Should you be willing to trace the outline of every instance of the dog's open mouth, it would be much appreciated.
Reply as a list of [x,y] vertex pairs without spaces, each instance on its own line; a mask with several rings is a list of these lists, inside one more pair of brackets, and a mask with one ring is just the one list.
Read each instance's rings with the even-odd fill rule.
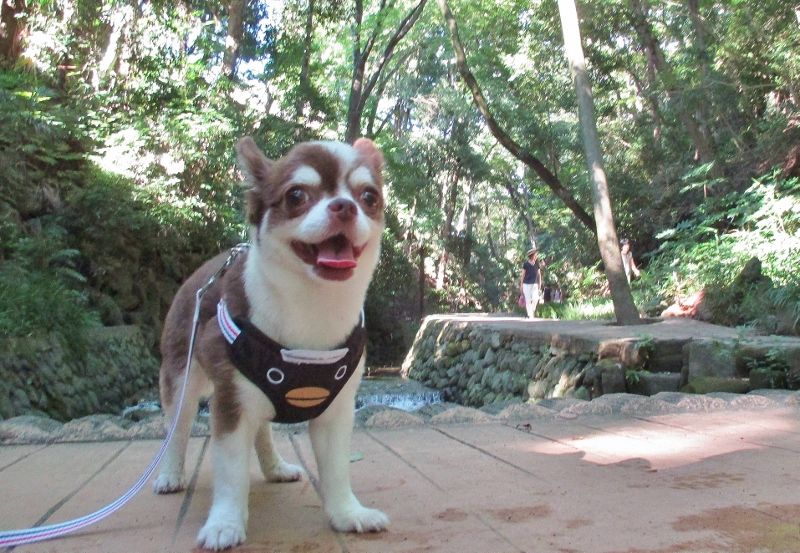
[[312,244],[294,240],[291,245],[296,254],[306,263],[315,267],[316,272],[324,278],[332,280],[343,280],[349,278],[352,274],[353,269],[357,266],[357,261],[363,250],[363,246],[359,248],[352,243],[344,234],[338,234],[316,244]]

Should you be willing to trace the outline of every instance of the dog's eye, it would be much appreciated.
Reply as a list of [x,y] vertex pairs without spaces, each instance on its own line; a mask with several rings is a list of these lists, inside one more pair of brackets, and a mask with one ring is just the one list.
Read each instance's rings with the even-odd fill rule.
[[308,193],[303,189],[299,187],[293,187],[288,190],[285,195],[285,199],[288,206],[292,208],[296,208],[301,206],[309,201],[310,197]]
[[363,204],[368,208],[375,208],[379,204],[380,198],[377,192],[373,189],[366,189],[361,193],[360,198]]

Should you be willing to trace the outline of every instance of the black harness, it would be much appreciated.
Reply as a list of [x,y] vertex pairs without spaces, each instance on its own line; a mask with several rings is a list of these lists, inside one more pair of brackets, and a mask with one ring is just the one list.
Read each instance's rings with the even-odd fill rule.
[[363,354],[366,341],[366,333],[363,323],[363,313],[361,320],[343,344],[336,349],[325,351],[290,349],[284,347],[267,336],[246,319],[232,317],[222,298],[217,307],[217,320],[223,335],[230,346],[230,357],[237,369],[263,392],[272,403],[276,411],[274,422],[287,423],[303,422],[317,417],[325,411],[355,372]]

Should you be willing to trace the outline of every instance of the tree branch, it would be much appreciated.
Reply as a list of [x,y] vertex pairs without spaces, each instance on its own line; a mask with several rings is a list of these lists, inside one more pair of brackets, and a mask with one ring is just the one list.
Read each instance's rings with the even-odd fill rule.
[[569,190],[564,187],[556,176],[552,173],[534,156],[514,141],[495,120],[491,113],[487,102],[474,76],[468,67],[465,53],[459,37],[457,23],[446,0],[437,0],[440,9],[450,31],[452,42],[456,57],[456,63],[462,78],[472,94],[474,103],[482,115],[491,132],[509,153],[532,169],[551,190],[592,233],[597,234],[595,221],[574,198]]
[[397,45],[411,29],[419,18],[422,13],[428,0],[421,0],[418,4],[408,12],[398,26],[384,49],[383,54],[378,66],[369,79],[364,87],[361,100],[358,111],[362,111],[367,99],[372,92],[385,66],[391,59]]

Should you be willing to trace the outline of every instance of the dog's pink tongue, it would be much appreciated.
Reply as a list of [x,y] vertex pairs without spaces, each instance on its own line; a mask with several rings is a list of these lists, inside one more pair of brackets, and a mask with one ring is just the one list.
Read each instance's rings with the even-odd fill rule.
[[353,268],[357,266],[352,245],[349,241],[333,240],[328,240],[318,245],[317,265],[335,269],[344,269]]

